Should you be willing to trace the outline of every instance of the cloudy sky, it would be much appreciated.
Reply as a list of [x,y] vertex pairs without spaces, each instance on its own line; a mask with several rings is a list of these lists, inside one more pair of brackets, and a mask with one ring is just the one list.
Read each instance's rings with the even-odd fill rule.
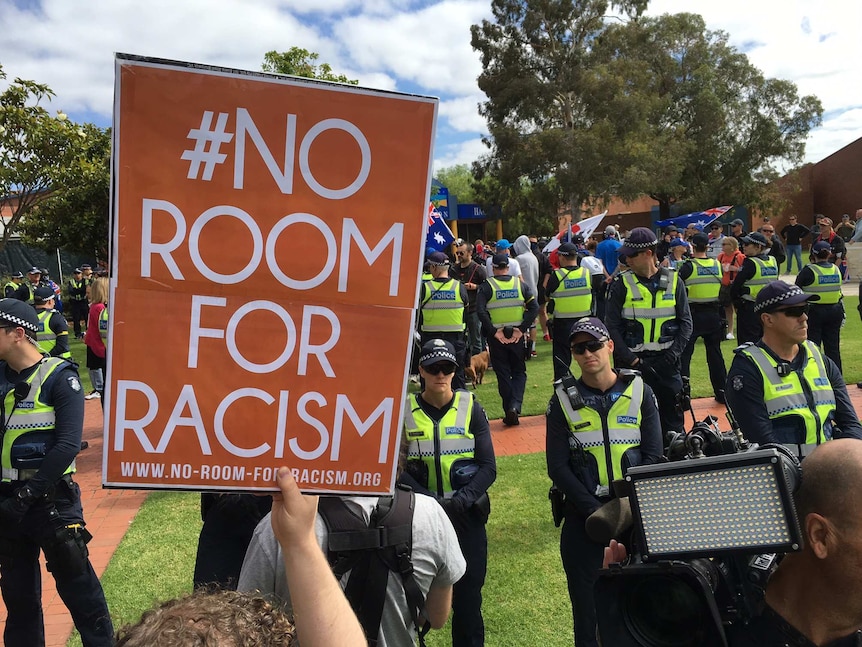
[[[320,53],[320,60],[368,87],[426,94],[441,98],[434,167],[471,162],[485,150],[480,140],[485,125],[476,108],[483,99],[475,80],[481,69],[478,55],[470,47],[469,26],[491,15],[489,0],[0,0],[0,62],[9,78],[19,77],[47,83],[57,95],[49,108],[66,112],[75,120],[108,125],[111,119],[114,51],[254,70],[259,69],[265,52],[299,46]],[[701,12],[709,28],[727,30],[732,40],[768,76],[793,79],[802,94],[817,94],[825,108],[823,125],[809,136],[806,161],[818,161],[862,136],[862,50],[856,33],[862,22],[862,3],[856,0],[652,0],[649,14],[683,11]]]

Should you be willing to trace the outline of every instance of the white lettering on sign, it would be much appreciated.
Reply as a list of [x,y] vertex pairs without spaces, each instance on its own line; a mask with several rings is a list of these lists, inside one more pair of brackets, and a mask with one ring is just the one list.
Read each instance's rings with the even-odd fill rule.
[[[369,268],[385,256],[384,252],[391,247],[387,274],[389,278],[389,296],[396,297],[398,293],[404,227],[404,223],[393,223],[372,248],[352,218],[343,218],[340,249],[335,234],[327,223],[313,214],[295,213],[283,217],[267,232],[263,232],[254,218],[242,209],[228,205],[220,205],[209,208],[191,222],[190,228],[185,216],[177,206],[167,201],[143,198],[142,208],[141,278],[152,277],[152,261],[154,256],[159,257],[175,280],[186,280],[173,254],[182,244],[187,243],[193,266],[204,277],[217,284],[237,284],[248,279],[259,269],[264,256],[269,273],[281,284],[291,289],[303,291],[317,288],[338,271],[338,292],[347,292],[351,251],[356,246]],[[205,225],[222,216],[236,219],[248,229],[253,242],[251,254],[243,267],[232,273],[220,273],[209,267],[200,252],[201,240],[205,233]],[[275,252],[278,239],[288,228],[298,224],[313,227],[322,238],[320,249],[326,252],[308,257],[309,263],[322,260],[320,270],[309,279],[299,279],[288,276],[280,266]],[[175,229],[167,242],[154,242],[153,219],[156,212],[167,213],[173,221]],[[224,266],[224,259],[220,259],[220,266]]]

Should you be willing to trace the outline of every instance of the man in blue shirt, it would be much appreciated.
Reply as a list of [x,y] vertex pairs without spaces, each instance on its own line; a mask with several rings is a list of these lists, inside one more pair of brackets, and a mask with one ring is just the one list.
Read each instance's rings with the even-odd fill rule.
[[598,244],[595,251],[595,255],[602,260],[604,266],[609,276],[613,276],[618,266],[618,249],[623,245],[616,239],[616,231],[612,224],[605,227],[604,240]]

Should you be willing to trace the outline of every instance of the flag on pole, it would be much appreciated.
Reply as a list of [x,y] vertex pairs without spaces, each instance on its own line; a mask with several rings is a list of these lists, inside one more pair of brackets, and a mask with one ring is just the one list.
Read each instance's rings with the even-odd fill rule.
[[427,221],[426,244],[426,255],[428,249],[431,248],[441,251],[445,250],[455,239],[451,231],[440,214],[435,207],[433,202],[429,202]]
[[544,248],[542,252],[549,253],[557,249],[563,242],[570,241],[574,235],[579,235],[586,239],[590,237],[598,227],[600,223],[607,213],[607,209],[604,212],[598,215],[583,219],[576,223],[572,223],[571,226],[550,240]]
[[684,228],[692,224],[700,225],[703,228],[732,208],[732,205],[709,209],[704,211],[695,212],[672,218],[658,221],[656,225],[663,228],[668,226],[673,225],[679,228]]

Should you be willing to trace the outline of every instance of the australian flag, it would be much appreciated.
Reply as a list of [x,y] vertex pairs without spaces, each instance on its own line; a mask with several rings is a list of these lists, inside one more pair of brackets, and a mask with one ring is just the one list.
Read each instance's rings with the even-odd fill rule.
[[455,240],[453,235],[439,212],[435,208],[433,203],[429,203],[427,220],[426,247],[426,255],[431,248],[439,251],[443,251]]
[[695,224],[706,228],[706,226],[732,208],[732,206],[725,206],[709,209],[704,211],[696,212],[673,218],[658,221],[656,225],[662,228],[672,225],[674,225],[681,230],[691,224]]

